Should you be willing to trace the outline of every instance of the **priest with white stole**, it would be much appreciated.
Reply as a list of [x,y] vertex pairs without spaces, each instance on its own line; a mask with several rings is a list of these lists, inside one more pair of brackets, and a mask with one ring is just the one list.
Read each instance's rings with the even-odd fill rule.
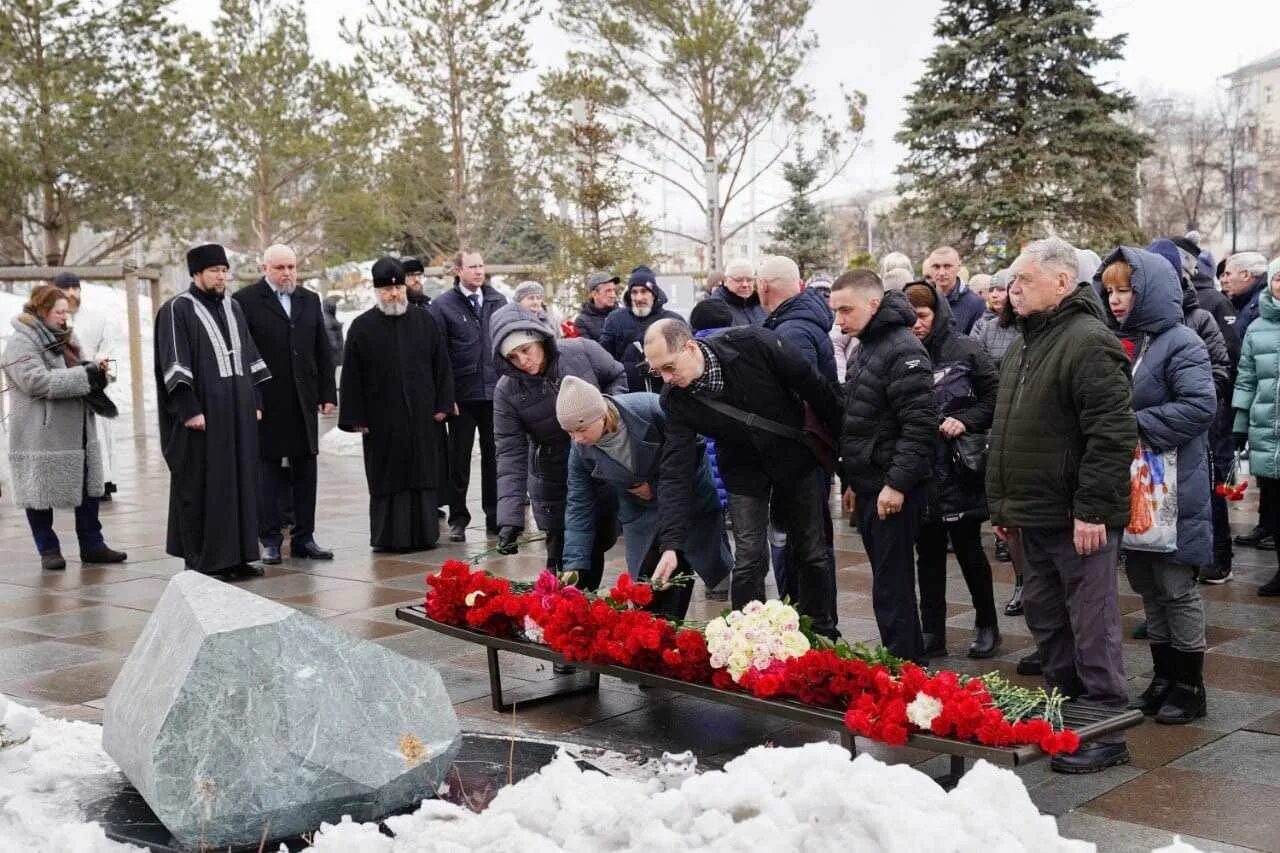
[[250,562],[258,559],[258,421],[261,416],[261,400],[257,386],[272,378],[252,339],[239,304],[225,295],[230,266],[222,245],[206,244],[188,251],[187,260],[192,282],[190,288],[162,304],[155,321],[154,361],[162,450],[171,473],[166,552],[183,558],[188,569],[214,575],[261,575],[264,570]]
[[[81,278],[74,273],[62,272],[51,281],[67,295],[71,314],[71,325],[80,344],[83,359],[95,363],[103,359],[119,362],[121,337],[119,325],[106,306],[83,303]],[[99,413],[95,419],[98,441],[102,454],[104,481],[104,493],[100,501],[110,501],[114,492],[118,491],[114,475],[112,426],[114,420]],[[117,372],[114,368],[109,371],[110,381],[114,381]]]
[[439,434],[447,414],[455,410],[454,384],[446,341],[430,311],[410,310],[404,266],[393,258],[380,258],[371,268],[377,295],[377,304],[351,322],[347,335],[339,397],[339,429],[363,434],[363,454],[369,493],[371,545],[375,551],[403,552],[433,547],[439,539],[439,492],[445,485],[440,457],[444,450]]

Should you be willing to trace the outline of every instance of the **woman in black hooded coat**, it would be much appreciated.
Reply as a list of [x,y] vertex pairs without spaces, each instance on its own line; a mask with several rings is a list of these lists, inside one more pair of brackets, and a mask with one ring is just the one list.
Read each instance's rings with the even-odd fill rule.
[[995,608],[991,568],[982,544],[980,527],[988,515],[982,470],[970,471],[957,460],[958,441],[965,435],[975,437],[987,433],[992,423],[998,391],[998,377],[994,363],[977,342],[953,330],[949,304],[930,283],[918,282],[904,286],[904,294],[916,312],[917,322],[913,331],[927,348],[934,371],[934,392],[941,418],[937,436],[929,499],[917,540],[917,560],[924,656],[945,656],[947,543],[950,539],[975,608],[976,636],[968,651],[970,657],[987,658],[995,655],[1001,641]]

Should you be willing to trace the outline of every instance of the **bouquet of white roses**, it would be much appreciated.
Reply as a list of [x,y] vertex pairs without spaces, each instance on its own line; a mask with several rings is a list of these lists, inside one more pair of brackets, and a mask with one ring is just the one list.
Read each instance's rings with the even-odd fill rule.
[[749,670],[765,671],[775,662],[800,656],[810,649],[810,642],[800,630],[800,617],[794,608],[776,599],[765,603],[753,600],[740,610],[712,620],[704,631],[711,667],[719,669],[726,669],[735,683],[739,683]]

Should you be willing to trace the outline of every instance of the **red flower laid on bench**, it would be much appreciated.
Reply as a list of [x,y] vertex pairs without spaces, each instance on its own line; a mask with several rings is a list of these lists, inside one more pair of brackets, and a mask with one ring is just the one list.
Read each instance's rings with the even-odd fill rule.
[[973,678],[945,670],[932,673],[880,650],[808,636],[813,647],[795,656],[759,661],[741,670],[737,682],[726,668],[713,668],[703,631],[679,626],[642,609],[653,601],[653,589],[622,574],[606,597],[592,597],[545,571],[533,585],[512,583],[452,559],[436,574],[427,576],[426,612],[430,619],[507,638],[523,638],[544,644],[569,661],[621,666],[691,682],[745,691],[760,698],[793,700],[810,705],[845,710],[845,726],[856,734],[894,745],[905,745],[912,730],[1000,747],[1035,744],[1048,754],[1075,752],[1080,742],[1075,732],[1061,728],[1062,695],[1012,685],[995,673]]

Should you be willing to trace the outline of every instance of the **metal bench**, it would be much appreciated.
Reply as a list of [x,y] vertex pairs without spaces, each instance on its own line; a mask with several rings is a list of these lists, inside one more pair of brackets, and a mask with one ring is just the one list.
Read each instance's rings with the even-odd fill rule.
[[[637,684],[661,688],[706,700],[766,714],[838,732],[844,747],[856,755],[854,735],[844,724],[844,713],[838,710],[810,706],[791,700],[761,699],[746,693],[678,680],[630,668],[576,662],[572,665],[588,674],[585,683],[578,677],[567,687],[561,682],[547,692],[509,703],[504,700],[498,651],[503,651],[565,664],[561,655],[546,646],[521,640],[496,637],[476,630],[441,623],[428,617],[423,604],[397,608],[397,619],[458,639],[484,646],[486,651],[493,709],[501,713],[510,711],[517,705],[525,707],[565,697],[598,691],[600,675],[606,675]],[[1044,758],[1045,754],[1036,746],[995,747],[928,734],[911,733],[906,746],[950,756],[950,772],[937,780],[946,787],[953,786],[966,771],[968,761],[982,759],[999,766],[1016,767]],[[1081,743],[1141,724],[1144,716],[1137,710],[1114,712],[1068,703],[1064,709],[1064,724],[1078,733]]]

